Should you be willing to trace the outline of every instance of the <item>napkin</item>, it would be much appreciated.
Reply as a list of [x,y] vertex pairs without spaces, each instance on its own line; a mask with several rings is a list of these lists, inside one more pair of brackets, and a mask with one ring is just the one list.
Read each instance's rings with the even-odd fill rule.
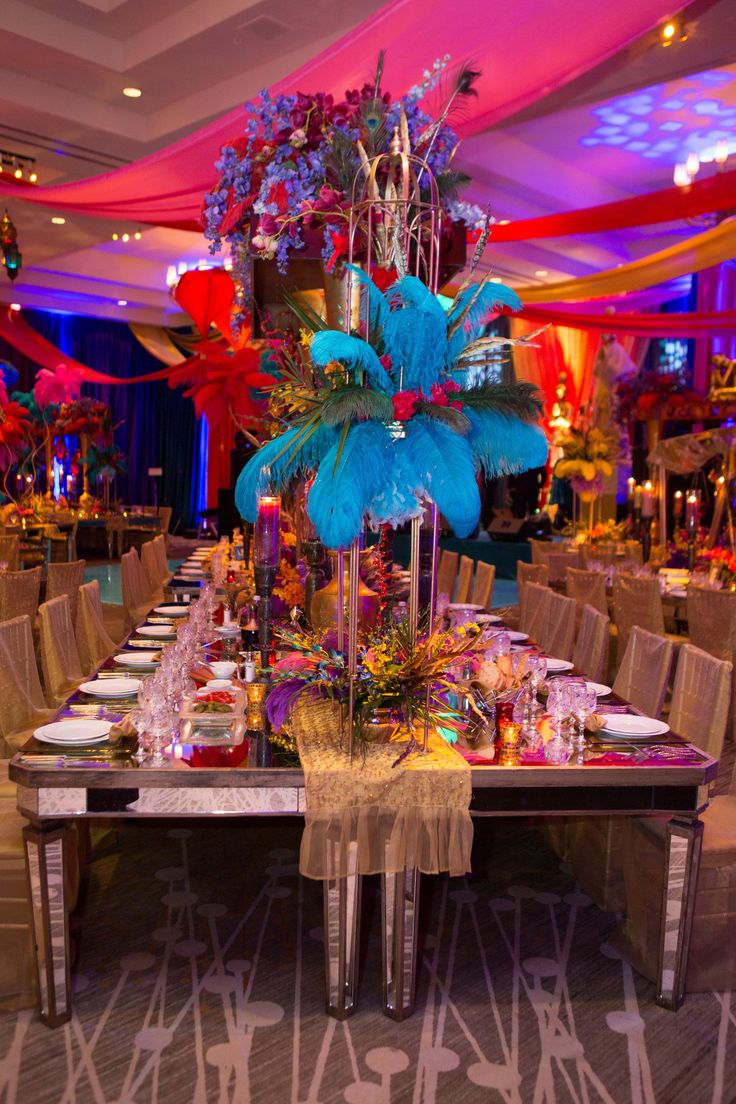
[[122,720],[113,724],[108,734],[108,742],[115,743],[125,738],[136,734],[136,729],[131,719],[130,715],[126,715]]

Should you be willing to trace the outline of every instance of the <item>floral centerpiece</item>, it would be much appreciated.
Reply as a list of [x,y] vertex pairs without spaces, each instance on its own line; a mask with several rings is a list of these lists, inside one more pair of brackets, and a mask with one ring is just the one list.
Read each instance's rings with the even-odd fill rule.
[[701,549],[697,555],[696,566],[702,566],[710,569],[710,578],[712,582],[719,582],[725,587],[732,590],[736,589],[736,554],[730,549],[723,547],[718,547],[711,549]]
[[102,436],[108,436],[112,427],[112,419],[110,407],[101,401],[85,396],[70,401],[59,405],[53,425],[53,433],[58,436],[67,435],[87,436],[91,438]]
[[603,478],[613,474],[613,466],[611,459],[615,445],[614,436],[596,427],[586,429],[570,429],[557,440],[563,454],[555,465],[553,474],[559,479],[569,479],[575,491],[583,502],[591,502],[602,492]]

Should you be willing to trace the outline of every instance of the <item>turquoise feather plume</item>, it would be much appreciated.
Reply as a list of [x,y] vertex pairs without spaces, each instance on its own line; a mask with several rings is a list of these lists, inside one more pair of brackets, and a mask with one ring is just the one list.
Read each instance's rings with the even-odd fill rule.
[[548,442],[542,429],[538,426],[495,411],[479,412],[465,406],[463,411],[471,422],[471,429],[466,439],[476,460],[483,468],[487,477],[491,478],[518,473],[545,465],[548,453]]
[[311,345],[311,354],[313,362],[320,366],[324,366],[336,360],[346,367],[361,370],[373,385],[387,394],[392,394],[394,389],[391,380],[374,350],[366,341],[335,330],[327,330],[314,334]]
[[424,495],[424,488],[412,460],[412,448],[407,438],[400,438],[391,442],[389,457],[389,471],[387,481],[368,506],[369,523],[374,527],[386,523],[396,527],[423,513],[423,507],[419,497]]
[[[524,306],[516,292],[504,285],[489,282],[481,286],[472,284],[457,296],[453,307],[447,316],[448,333],[446,355],[446,364],[448,369],[456,362],[464,348],[478,336],[489,315],[504,307],[518,312]],[[463,315],[472,301],[472,305],[463,320]]]
[[369,504],[385,484],[389,475],[387,456],[392,437],[386,427],[377,421],[365,421],[355,425],[350,429],[344,442],[336,442],[323,458],[308,497],[308,513],[322,542],[330,549],[349,545],[362,529],[364,516]]
[[459,435],[443,423],[424,415],[417,415],[405,425],[414,470],[428,496],[434,500],[458,537],[466,537],[477,527],[480,514],[480,497],[475,475],[475,467],[472,452],[465,437]]
[[339,429],[320,425],[307,440],[303,425],[289,430],[263,445],[248,461],[239,475],[235,489],[235,502],[242,519],[251,522],[256,520],[258,496],[271,484],[278,486],[285,484],[290,478],[315,468],[338,439]]
[[401,390],[419,389],[428,396],[432,385],[444,376],[447,335],[447,318],[439,301],[417,277],[406,276],[392,286],[389,292],[394,309],[390,313],[383,327],[384,350],[390,355],[398,389],[399,370],[403,368]]

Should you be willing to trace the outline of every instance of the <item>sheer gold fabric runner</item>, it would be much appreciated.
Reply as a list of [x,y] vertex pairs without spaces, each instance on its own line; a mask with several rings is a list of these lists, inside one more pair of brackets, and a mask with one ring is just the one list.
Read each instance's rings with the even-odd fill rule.
[[425,874],[446,871],[457,877],[469,870],[473,831],[469,810],[471,795],[471,772],[469,766],[437,735],[430,736],[430,751],[425,755],[414,753],[397,766],[393,766],[404,744],[367,744],[365,759],[357,748],[351,765],[346,748],[339,747],[339,707],[332,702],[304,703],[294,711],[293,726],[305,775],[306,799],[305,826],[300,851],[300,873],[314,879],[331,879],[349,874],[395,873],[414,865]]

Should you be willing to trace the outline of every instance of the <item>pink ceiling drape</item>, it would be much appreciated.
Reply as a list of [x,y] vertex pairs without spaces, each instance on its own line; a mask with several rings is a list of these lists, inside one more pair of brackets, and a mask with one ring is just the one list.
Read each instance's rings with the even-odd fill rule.
[[[612,18],[593,17],[589,0],[557,0],[553,3],[525,0],[491,6],[474,0],[393,0],[297,71],[272,84],[272,93],[325,90],[341,96],[347,88],[361,86],[370,75],[381,47],[387,50],[384,87],[397,96],[407,90],[436,58],[449,53],[457,63],[469,59],[482,71],[476,100],[471,103],[457,129],[464,136],[483,131],[595,67],[673,13],[673,5],[665,0],[619,0]],[[239,107],[172,145],[121,169],[71,184],[18,189],[0,181],[0,194],[83,214],[194,229],[198,223],[203,193],[214,183],[213,164],[222,145],[243,131],[243,114]]]

